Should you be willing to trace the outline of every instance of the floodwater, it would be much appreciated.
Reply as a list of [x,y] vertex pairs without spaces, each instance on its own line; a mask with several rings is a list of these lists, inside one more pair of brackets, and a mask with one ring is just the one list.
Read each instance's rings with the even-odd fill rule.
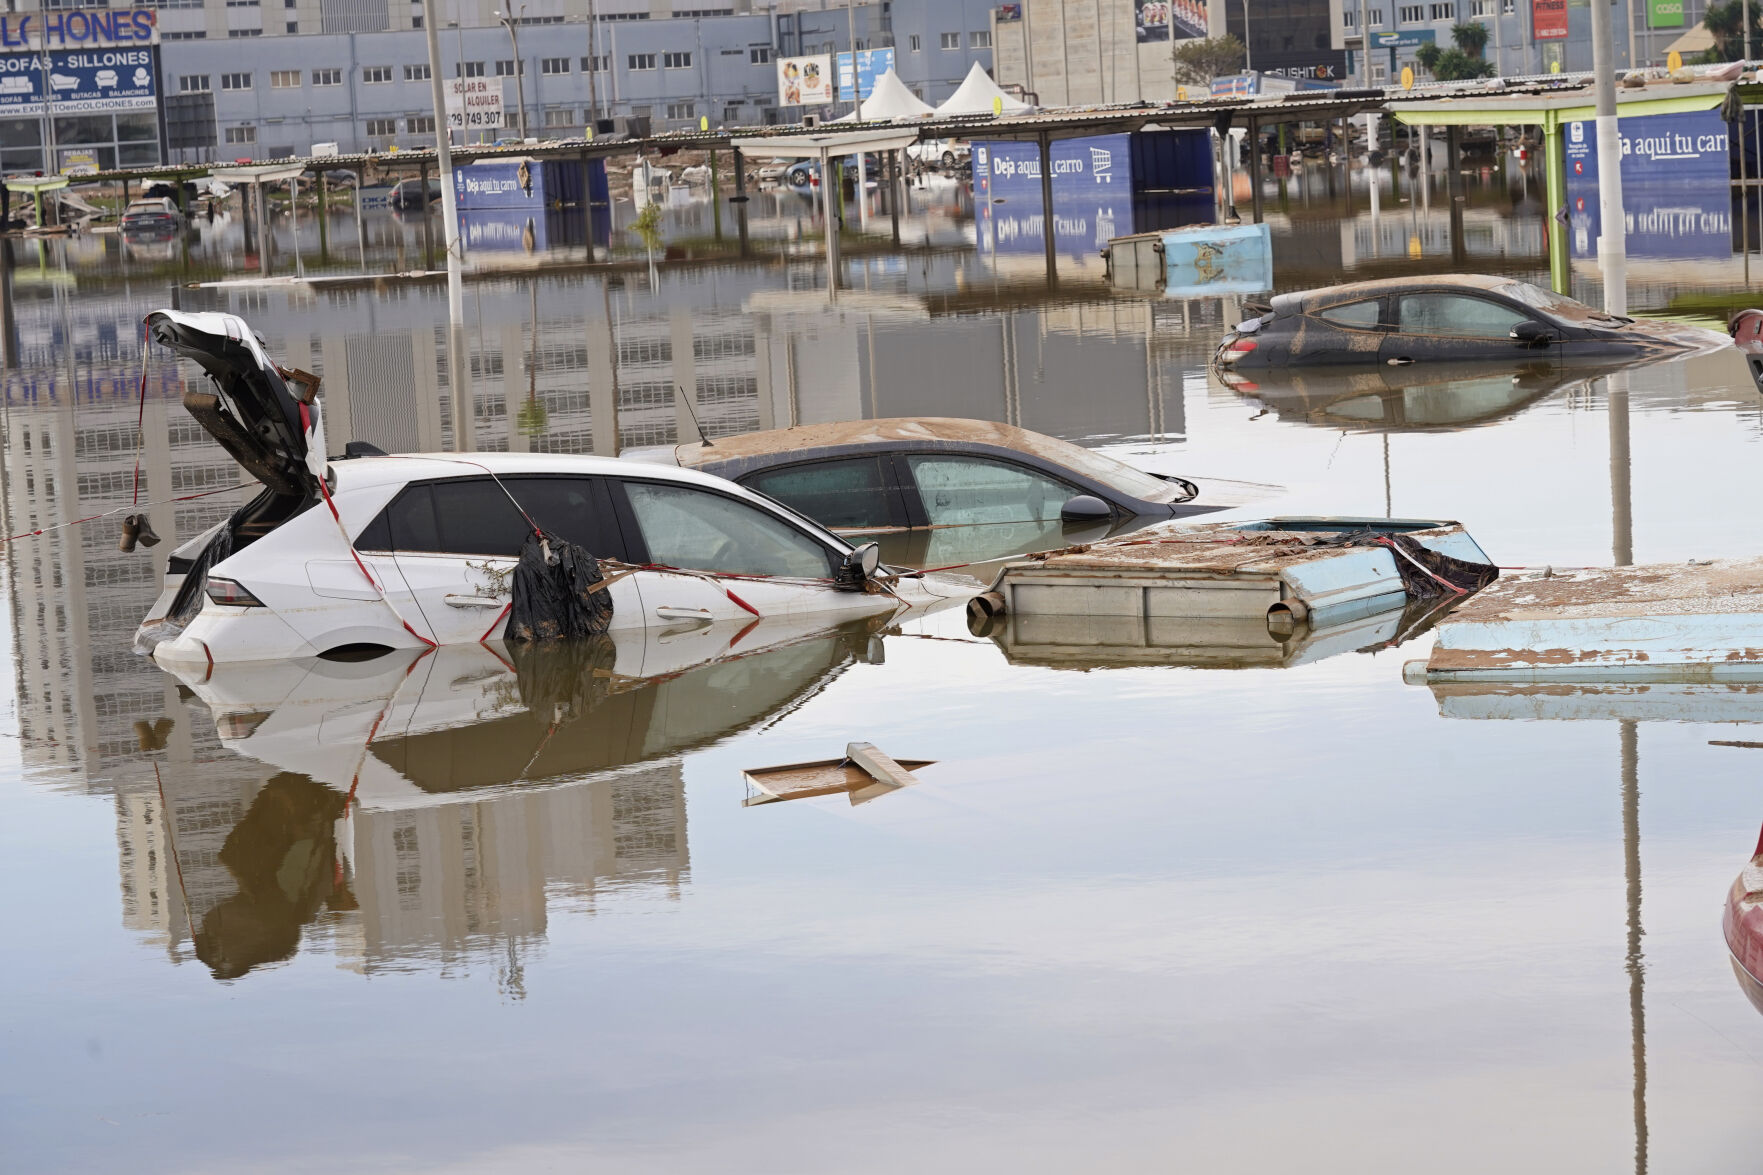
[[[6,634],[17,687],[0,750],[0,885],[14,896],[4,944],[0,1126],[8,1171],[1127,1170],[1735,1171],[1755,1163],[1763,1022],[1735,981],[1720,930],[1721,902],[1763,822],[1762,753],[1710,741],[1762,741],[1763,698],[1744,690],[1461,698],[1403,684],[1391,622],[1302,648],[1103,647],[1054,628],[973,638],[955,613],[889,629],[706,631],[501,658],[480,647],[362,664],[274,667],[183,683],[129,652],[170,547],[231,508],[228,493],[153,509],[160,547],[121,555],[112,518],[8,544]],[[846,251],[841,292],[830,298],[807,204],[756,199],[747,257],[701,205],[671,212],[659,251],[621,243],[608,267],[558,249],[491,254],[467,286],[470,434],[477,448],[595,452],[816,420],[931,413],[995,418],[1082,441],[1168,472],[1276,486],[1254,509],[1459,518],[1499,564],[1564,566],[1755,555],[1763,532],[1763,402],[1732,354],[1636,369],[1620,382],[1507,374],[1371,392],[1276,383],[1236,393],[1207,378],[1204,360],[1235,305],[1110,295],[1086,238],[1062,246],[1058,287],[1046,283],[1039,239],[988,225],[949,187]],[[284,362],[323,374],[333,448],[357,438],[397,451],[452,447],[458,402],[445,365],[445,289],[431,281],[173,288],[257,268],[201,226],[192,263],[123,257],[115,237],[7,245],[4,488],[9,535],[126,505],[135,470],[139,318],[166,302],[243,314]],[[1475,182],[1458,210],[1438,191],[1335,194],[1318,174],[1270,202],[1280,286],[1458,267],[1547,279],[1541,214],[1517,174]],[[1729,202],[1693,214],[1630,204],[1645,223],[1696,226],[1677,256],[1631,262],[1633,309],[1713,320],[1742,297],[1760,235]],[[177,405],[184,370],[150,359],[140,469],[154,502],[232,485],[237,472]],[[852,740],[932,764],[904,791],[756,803],[743,771],[838,756]],[[421,252],[421,227],[382,213],[363,224],[370,270]],[[348,272],[342,217],[301,267]],[[1575,294],[1596,298],[1595,272],[1575,261]]]

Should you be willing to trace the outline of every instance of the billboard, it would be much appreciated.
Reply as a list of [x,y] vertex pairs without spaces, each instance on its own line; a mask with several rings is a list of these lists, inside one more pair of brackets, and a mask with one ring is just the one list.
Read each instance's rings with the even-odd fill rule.
[[1565,39],[1568,35],[1568,0],[1532,0],[1532,17],[1533,39],[1539,41]]
[[1166,41],[1173,36],[1178,39],[1205,38],[1208,34],[1207,0],[1134,0],[1136,38],[1139,43]]
[[149,7],[113,11],[98,9],[0,14],[0,51],[14,51],[151,46],[159,43],[155,11]]
[[499,130],[505,123],[502,79],[478,78],[447,78],[443,83],[444,102],[448,130]]
[[1683,0],[1648,0],[1647,27],[1652,29],[1673,28],[1681,28],[1684,24]]
[[[1620,174],[1624,186],[1649,184],[1659,186],[1706,179],[1727,182],[1730,178],[1729,127],[1718,110],[1626,117],[1617,124],[1622,156]],[[1566,123],[1566,167],[1570,192],[1582,182],[1595,188],[1598,177],[1595,125],[1591,120]]]
[[872,96],[875,80],[895,67],[895,50],[890,47],[873,50],[861,50],[856,53],[855,76],[853,80],[853,55],[849,52],[839,52],[836,58],[838,92],[842,100],[850,100],[854,81],[861,100]]
[[830,104],[834,99],[832,89],[833,76],[831,54],[819,54],[777,59],[779,104],[783,106],[817,106]]
[[[56,115],[155,108],[157,104],[157,81],[152,50],[144,47],[49,52],[48,92]],[[0,116],[39,115],[44,107],[43,55],[39,52],[0,54]]]

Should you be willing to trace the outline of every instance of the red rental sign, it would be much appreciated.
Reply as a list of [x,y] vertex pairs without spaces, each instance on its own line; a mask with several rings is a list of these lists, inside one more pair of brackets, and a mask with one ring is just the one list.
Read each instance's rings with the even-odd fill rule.
[[1568,0],[1532,0],[1532,17],[1533,39],[1538,41],[1568,38]]

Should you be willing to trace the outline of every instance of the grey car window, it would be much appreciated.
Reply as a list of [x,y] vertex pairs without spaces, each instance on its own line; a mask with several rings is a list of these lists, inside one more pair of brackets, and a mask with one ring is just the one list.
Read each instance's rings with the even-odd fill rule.
[[787,505],[824,526],[853,528],[893,526],[888,485],[882,458],[871,456],[807,464],[759,473],[742,480],[744,484]]
[[1398,326],[1401,331],[1409,333],[1480,339],[1506,339],[1517,324],[1532,320],[1528,314],[1506,305],[1477,297],[1448,294],[1419,294],[1403,296],[1399,299]]
[[834,572],[830,552],[817,541],[749,503],[694,487],[628,481],[625,490],[652,563],[706,571],[805,578],[827,578]]
[[938,526],[1058,520],[1064,503],[1080,491],[1049,476],[1003,462],[965,456],[914,454],[907,457],[930,526]]
[[1319,312],[1318,317],[1339,326],[1363,329],[1376,327],[1379,323],[1381,304],[1379,300],[1374,299],[1333,307]]

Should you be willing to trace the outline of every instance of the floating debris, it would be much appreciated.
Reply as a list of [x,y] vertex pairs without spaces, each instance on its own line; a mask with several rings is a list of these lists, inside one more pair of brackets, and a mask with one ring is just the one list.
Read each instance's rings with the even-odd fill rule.
[[845,793],[854,806],[918,783],[912,772],[930,765],[935,761],[895,760],[868,742],[848,743],[846,757],[747,770],[743,774],[748,786],[755,791],[743,800],[743,807]]

